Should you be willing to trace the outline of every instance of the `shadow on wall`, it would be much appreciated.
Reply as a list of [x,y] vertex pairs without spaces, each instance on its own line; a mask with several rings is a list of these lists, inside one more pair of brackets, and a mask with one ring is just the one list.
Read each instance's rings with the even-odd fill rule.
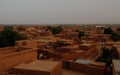
[[63,61],[63,68],[64,68],[76,71],[90,75],[105,75],[105,70],[106,66],[105,65],[103,66],[96,66],[88,64],[85,64],[77,63],[73,61]]

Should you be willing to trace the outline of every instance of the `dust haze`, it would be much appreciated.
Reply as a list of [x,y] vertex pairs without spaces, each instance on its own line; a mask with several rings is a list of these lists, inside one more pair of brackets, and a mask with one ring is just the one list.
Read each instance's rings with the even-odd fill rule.
[[0,0],[0,24],[120,24],[120,0]]

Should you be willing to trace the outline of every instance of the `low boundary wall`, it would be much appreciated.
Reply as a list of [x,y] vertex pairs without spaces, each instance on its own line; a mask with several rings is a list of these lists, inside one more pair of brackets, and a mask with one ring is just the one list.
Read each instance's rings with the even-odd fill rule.
[[37,50],[35,49],[28,49],[30,50],[26,50],[18,52],[11,53],[0,56],[0,72],[3,72],[10,69],[11,68],[16,65],[27,62],[34,60],[37,60]]

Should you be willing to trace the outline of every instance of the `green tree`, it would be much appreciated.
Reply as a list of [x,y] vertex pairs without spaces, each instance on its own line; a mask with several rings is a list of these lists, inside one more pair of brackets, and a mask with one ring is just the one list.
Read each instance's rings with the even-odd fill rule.
[[120,71],[119,70],[118,75],[120,75]]
[[114,41],[119,41],[120,39],[120,35],[118,33],[114,32],[112,33],[110,38]]
[[63,30],[61,26],[56,27],[52,26],[48,26],[48,30],[49,28],[50,30],[53,35],[58,34]]
[[118,26],[117,31],[120,31],[120,27],[119,28]]
[[106,66],[110,66],[112,62],[111,50],[105,47],[102,48],[102,52],[103,54],[99,57],[98,57],[96,61],[100,62],[104,62],[108,65]]
[[112,27],[107,27],[109,28],[104,28],[104,34],[110,34],[114,31],[110,28]]
[[118,55],[117,48],[118,47],[112,46],[111,50],[111,54],[113,59],[118,59]]
[[[0,32],[0,47],[4,47],[13,46],[15,45],[15,41],[18,40],[22,40],[23,38],[23,36],[19,34],[11,28],[9,27],[5,27],[3,31]],[[25,39],[25,38],[24,37],[24,39]]]
[[[8,46],[12,46],[15,45],[15,41],[16,37],[13,37],[16,35],[16,31],[15,33],[11,28],[6,27],[1,33],[0,36],[1,36],[0,40],[2,37],[4,41],[2,42],[6,42],[7,47]],[[6,38],[3,38],[4,37]],[[1,42],[1,44],[2,44],[2,43]]]
[[82,38],[80,37],[84,36],[85,33],[81,31],[79,31],[78,36],[78,38]]

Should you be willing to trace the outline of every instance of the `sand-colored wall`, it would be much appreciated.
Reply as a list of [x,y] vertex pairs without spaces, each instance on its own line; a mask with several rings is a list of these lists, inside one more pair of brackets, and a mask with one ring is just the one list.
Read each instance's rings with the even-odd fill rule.
[[17,46],[12,46],[14,47],[10,47],[0,48],[0,54],[4,54],[14,52],[16,51]]
[[[16,46],[23,46],[31,48],[36,48],[38,45],[37,41],[31,39],[29,40],[24,40],[18,41],[16,42]],[[23,44],[26,43],[26,45]]]
[[112,67],[112,71],[113,75],[118,75],[117,67],[116,66],[114,60],[112,60],[112,65],[113,63]]
[[43,71],[31,70],[18,69],[15,69],[13,70],[14,74],[18,74],[29,75],[50,75],[50,72]]
[[27,62],[34,60],[38,59],[37,58],[37,50],[35,49],[32,49],[28,50],[17,52],[4,55],[0,56],[0,72],[6,71],[7,70],[11,68],[16,65]]
[[61,62],[51,71],[51,75],[62,75],[62,62]]
[[[87,74],[92,75],[104,75],[105,71],[105,67],[101,68],[94,66],[89,66],[91,65],[77,63],[68,61],[69,63],[69,68],[68,69],[76,71]],[[66,60],[65,62],[64,60],[63,65],[63,66],[61,67],[66,68]]]
[[91,75],[104,75],[105,71],[104,73],[105,69],[101,69],[91,66],[83,64],[73,63],[75,62],[70,62],[70,69],[73,70],[81,72],[90,74]]
[[118,75],[118,73],[115,68],[113,64],[112,71],[113,75]]

